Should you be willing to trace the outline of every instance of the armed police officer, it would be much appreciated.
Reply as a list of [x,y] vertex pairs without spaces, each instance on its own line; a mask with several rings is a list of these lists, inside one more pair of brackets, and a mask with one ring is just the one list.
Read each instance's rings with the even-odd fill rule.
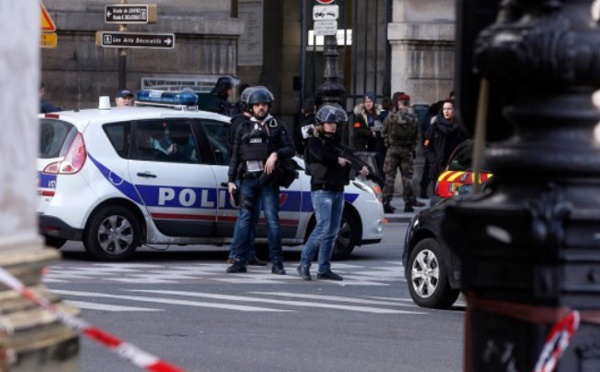
[[[252,117],[248,104],[248,99],[253,90],[260,87],[247,87],[240,93],[240,99],[238,103],[238,107],[241,112],[232,116],[227,134],[228,148],[228,153],[230,157],[231,155],[235,138],[235,134],[239,126],[241,125]],[[255,229],[250,231],[250,249],[248,255],[248,265],[259,266],[266,266],[267,262],[261,260],[256,256],[255,243]],[[227,261],[230,265],[234,263],[236,254],[234,244],[232,243]],[[258,220],[260,214],[261,206],[259,201],[252,211],[252,218]],[[235,242],[237,239],[239,225],[236,220],[232,241]],[[239,207],[234,199],[232,203],[235,207]]]
[[232,249],[235,253],[235,262],[227,269],[227,273],[239,273],[246,272],[252,237],[252,233],[258,222],[257,214],[252,213],[258,207],[262,206],[267,225],[269,252],[272,265],[272,273],[282,275],[286,274],[283,264],[280,227],[278,214],[279,210],[279,184],[276,177],[271,177],[277,166],[294,155],[294,148],[291,137],[283,123],[279,122],[269,113],[273,100],[271,92],[263,87],[254,88],[248,97],[248,107],[250,111],[251,117],[240,125],[235,132],[231,160],[228,172],[228,185],[229,193],[233,195],[236,187],[236,180],[239,179],[241,209],[237,223],[237,235],[232,244]]
[[413,160],[418,140],[419,122],[416,116],[409,107],[410,96],[403,94],[398,96],[395,105],[395,111],[389,114],[383,122],[382,137],[387,150],[384,163],[385,183],[383,190],[384,213],[394,213],[395,209],[390,205],[394,192],[394,185],[398,168],[400,168],[403,190],[403,197],[405,205],[404,212],[410,212],[414,211],[413,206],[417,203],[412,185],[413,171]]
[[[338,105],[326,104],[317,111],[315,118],[316,127],[314,131],[314,136],[308,137],[305,150],[305,159],[308,171],[311,176],[311,199],[316,218],[316,224],[302,251],[300,264],[297,268],[298,274],[305,280],[311,280],[310,267],[317,249],[319,249],[317,278],[327,280],[344,280],[341,276],[331,271],[331,259],[334,245],[340,226],[344,203],[344,188],[349,182],[351,163],[348,159],[340,156],[338,149],[339,145],[336,133],[337,126],[346,124],[348,119],[347,114]],[[365,178],[368,174],[368,167],[362,166],[359,171]]]

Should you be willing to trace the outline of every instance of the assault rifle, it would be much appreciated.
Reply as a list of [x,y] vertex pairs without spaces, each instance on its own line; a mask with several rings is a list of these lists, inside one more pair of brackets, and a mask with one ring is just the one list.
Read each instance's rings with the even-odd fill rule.
[[375,169],[372,168],[369,164],[362,160],[354,154],[353,150],[348,147],[338,143],[335,146],[338,152],[339,156],[348,160],[351,162],[350,167],[358,172],[362,169],[363,165],[368,169],[369,173],[367,176],[367,178],[381,185],[385,184],[384,180]]

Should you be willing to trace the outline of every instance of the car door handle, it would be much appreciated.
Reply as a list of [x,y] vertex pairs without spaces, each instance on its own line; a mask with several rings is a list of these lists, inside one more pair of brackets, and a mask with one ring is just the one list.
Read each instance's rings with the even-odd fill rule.
[[157,178],[157,176],[156,175],[149,172],[139,172],[138,171],[137,176],[141,177],[152,178]]

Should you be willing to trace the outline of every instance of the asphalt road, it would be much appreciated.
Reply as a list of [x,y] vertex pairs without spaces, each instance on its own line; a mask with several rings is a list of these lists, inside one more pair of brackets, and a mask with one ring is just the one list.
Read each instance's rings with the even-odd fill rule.
[[[415,307],[409,296],[400,260],[406,224],[387,224],[382,244],[357,248],[349,260],[333,263],[333,270],[345,277],[343,282],[301,280],[294,271],[299,259],[300,248],[285,248],[287,276],[272,275],[268,267],[250,267],[247,274],[225,274],[227,248],[210,246],[174,247],[164,252],[142,248],[131,262],[124,263],[99,263],[88,260],[81,244],[69,243],[63,248],[63,260],[52,266],[45,279],[47,286],[81,309],[85,320],[187,371],[332,371],[355,372],[376,371],[429,372],[462,370],[464,305],[461,301],[451,310],[439,311]],[[141,370],[94,342],[81,337],[81,372]]]

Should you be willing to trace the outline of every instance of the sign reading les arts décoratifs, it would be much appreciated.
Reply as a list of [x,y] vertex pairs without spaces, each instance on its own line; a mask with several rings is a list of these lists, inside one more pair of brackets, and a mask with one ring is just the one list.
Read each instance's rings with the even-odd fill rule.
[[154,4],[149,5],[143,4],[114,4],[105,6],[105,23],[128,24],[141,24],[156,23],[157,19],[157,6]]
[[97,31],[96,34],[96,45],[99,46],[109,48],[143,48],[166,49],[173,49],[175,45],[175,34],[144,33],[125,32]]

